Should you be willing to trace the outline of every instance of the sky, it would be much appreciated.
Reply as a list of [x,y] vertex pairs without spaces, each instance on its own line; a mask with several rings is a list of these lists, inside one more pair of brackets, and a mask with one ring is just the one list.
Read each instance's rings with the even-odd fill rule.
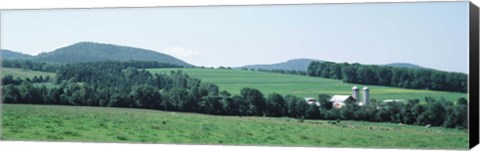
[[322,4],[308,5],[223,6],[195,7],[120,8],[98,9],[17,10],[1,11],[0,36],[1,48],[33,55],[50,51],[82,41],[105,43],[144,48],[168,54],[198,66],[229,66],[234,67],[252,64],[265,64],[276,63],[298,58],[307,58],[338,62],[369,64],[382,64],[402,62],[442,70],[468,73],[468,2],[425,2],[419,3]]

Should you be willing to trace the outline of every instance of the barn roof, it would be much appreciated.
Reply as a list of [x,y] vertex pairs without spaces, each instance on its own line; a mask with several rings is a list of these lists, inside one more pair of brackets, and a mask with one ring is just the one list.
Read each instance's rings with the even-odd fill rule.
[[304,100],[307,101],[311,100],[315,100],[315,98],[313,97],[304,97]]
[[353,97],[349,95],[335,95],[330,98],[330,102],[343,102],[348,99],[351,98],[353,99]]
[[386,99],[388,100],[383,100],[383,103],[392,102],[405,102],[405,100],[403,99]]

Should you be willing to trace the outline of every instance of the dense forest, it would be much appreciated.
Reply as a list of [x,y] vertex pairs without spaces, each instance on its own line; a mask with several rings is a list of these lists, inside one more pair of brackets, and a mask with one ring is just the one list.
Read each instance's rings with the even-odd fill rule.
[[[275,93],[266,96],[259,90],[252,88],[242,88],[239,95],[233,95],[226,91],[220,91],[217,85],[203,82],[199,79],[188,76],[180,71],[158,74],[152,74],[145,70],[141,69],[150,67],[161,68],[176,67],[172,65],[159,63],[135,61],[125,62],[116,62],[111,61],[105,62],[69,64],[55,67],[57,75],[55,79],[48,79],[57,85],[48,89],[45,85],[37,84],[31,80],[19,79],[14,83],[4,84],[2,91],[2,103],[37,104],[49,104],[91,106],[137,108],[152,109],[170,111],[190,112],[220,115],[253,116],[286,117],[296,118],[301,122],[305,119],[354,120],[381,122],[391,122],[420,125],[442,126],[452,128],[467,128],[467,100],[460,97],[456,104],[442,99],[436,100],[429,98],[425,98],[426,104],[422,104],[419,100],[410,100],[404,103],[400,102],[380,103],[372,99],[369,106],[360,107],[349,101],[342,109],[333,109],[328,95],[321,94],[317,97],[322,106],[310,105],[302,98],[290,95],[283,96]],[[15,62],[21,67],[30,67],[28,62]],[[32,68],[39,64],[33,63]],[[2,81],[6,80],[6,76]]]
[[11,68],[19,68],[27,70],[39,71],[50,72],[55,72],[63,65],[58,64],[54,64],[42,62],[36,62],[28,60],[16,60],[2,59],[2,67]]
[[356,63],[352,64],[344,63],[322,62],[312,62],[308,68],[307,75],[312,76],[321,77],[341,80],[348,83],[355,83],[373,85],[379,85],[397,87],[416,89],[441,90],[442,91],[467,92],[467,74],[454,72],[449,72],[420,68],[406,68],[386,66],[368,65],[363,65]]

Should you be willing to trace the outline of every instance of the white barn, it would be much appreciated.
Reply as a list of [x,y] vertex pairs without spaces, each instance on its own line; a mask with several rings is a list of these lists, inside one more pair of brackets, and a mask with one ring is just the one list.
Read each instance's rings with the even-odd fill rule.
[[332,106],[335,108],[340,108],[345,105],[345,101],[350,100],[356,101],[352,96],[348,95],[335,95],[331,97],[329,101],[332,102]]
[[369,91],[368,87],[364,87],[363,90],[363,96],[361,99],[359,95],[359,90],[357,86],[353,86],[355,87],[352,87],[352,94],[350,95],[335,95],[331,97],[329,101],[332,102],[333,107],[336,108],[340,108],[345,105],[345,101],[350,100],[354,102],[355,102],[356,105],[361,106],[368,105],[369,101]]

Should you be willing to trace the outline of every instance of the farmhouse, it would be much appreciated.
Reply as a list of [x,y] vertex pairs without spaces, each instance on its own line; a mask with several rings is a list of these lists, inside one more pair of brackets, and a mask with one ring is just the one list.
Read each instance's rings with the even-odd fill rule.
[[357,86],[353,86],[355,87],[352,87],[352,95],[335,95],[331,97],[329,101],[332,102],[333,107],[338,109],[345,105],[346,100],[347,101],[350,101],[355,102],[356,105],[361,106],[368,105],[369,101],[369,91],[368,87],[364,87],[363,90],[363,96],[361,99],[359,96],[359,90]]

